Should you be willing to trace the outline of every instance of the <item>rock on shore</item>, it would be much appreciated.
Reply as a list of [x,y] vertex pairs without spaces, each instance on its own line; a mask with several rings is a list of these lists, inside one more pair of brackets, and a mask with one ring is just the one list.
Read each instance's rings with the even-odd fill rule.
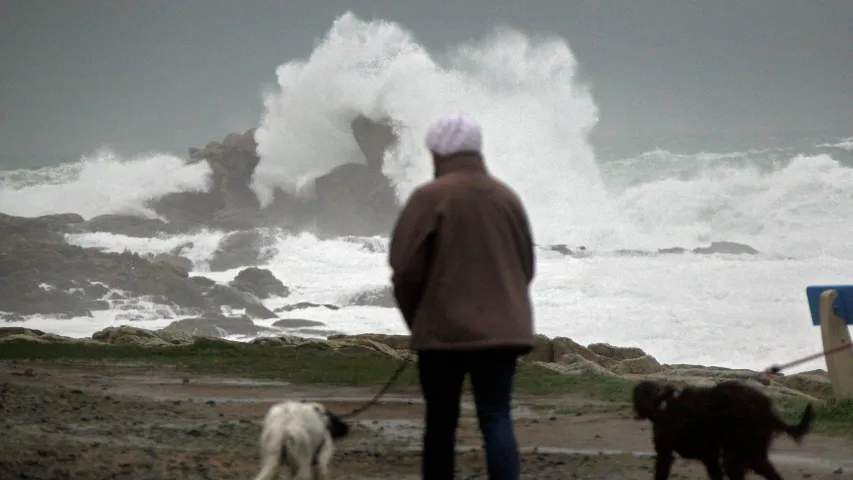
[[29,218],[16,217],[0,214],[0,311],[14,316],[13,320],[25,315],[42,314],[61,316],[91,316],[93,311],[120,308],[142,299],[164,307],[162,315],[220,315],[224,310],[241,309],[252,318],[277,318],[276,314],[265,307],[260,298],[289,296],[289,289],[267,269],[249,268],[240,272],[230,284],[220,284],[203,277],[189,277],[187,259],[173,254],[144,257],[128,251],[120,253],[105,252],[95,248],[85,248],[67,243],[63,236],[82,220],[74,214]]
[[[661,364],[653,357],[637,347],[621,347],[598,343],[584,346],[564,337],[549,338],[539,335],[537,339],[537,346],[523,361],[560,374],[587,377],[610,377],[635,381],[641,379],[662,379],[678,384],[709,385],[720,381],[736,379],[757,387],[774,396],[797,396],[820,402],[817,397],[831,391],[831,384],[825,372],[819,370],[787,376],[768,376],[754,371],[692,365],[673,365]],[[177,322],[163,329],[150,330],[129,326],[110,327],[95,333],[89,338],[70,338],[32,329],[13,327],[0,328],[0,343],[15,341],[41,343],[94,343],[116,345],[137,345],[145,347],[165,347],[190,344],[201,338],[218,337],[216,319],[207,319],[214,321]],[[383,355],[396,360],[416,360],[416,354],[408,350],[409,337],[401,335],[366,334],[354,335],[332,335],[325,340],[306,338],[290,335],[274,335],[274,329],[251,327],[251,322],[244,322],[247,330],[263,330],[269,335],[256,338],[249,343],[280,348],[309,348],[325,351],[332,355],[339,351],[360,352],[371,355]],[[222,343],[231,341],[219,339]]]

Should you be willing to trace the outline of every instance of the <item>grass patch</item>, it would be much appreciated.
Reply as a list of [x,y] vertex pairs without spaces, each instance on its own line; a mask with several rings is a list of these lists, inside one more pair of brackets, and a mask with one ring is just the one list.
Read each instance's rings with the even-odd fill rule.
[[[165,347],[144,347],[136,345],[109,345],[92,343],[42,344],[21,340],[0,343],[0,360],[21,359],[51,361],[126,362],[130,361],[154,365],[180,364],[187,373],[228,375],[260,379],[277,380],[305,384],[358,385],[384,385],[399,366],[400,361],[363,348],[346,348],[333,353],[319,344],[294,347],[276,347],[204,338],[198,338],[194,344]],[[518,392],[537,395],[572,394],[598,400],[623,402],[630,397],[631,382],[612,378],[586,378],[567,376],[532,365],[520,363],[514,389]],[[410,364],[400,376],[394,386],[418,386],[416,365]],[[466,380],[466,391],[470,391],[470,382]]]
[[[117,362],[134,362],[153,365],[182,365],[182,372],[236,376],[251,378],[287,381],[299,384],[315,384],[377,386],[385,383],[399,366],[400,361],[364,348],[346,348],[333,353],[320,344],[295,347],[277,347],[199,338],[194,344],[168,347],[143,347],[136,345],[109,345],[89,343],[42,344],[21,340],[0,343],[0,360],[75,361],[104,363]],[[562,375],[534,365],[519,363],[515,384],[515,392],[537,395],[574,395],[589,399],[624,403],[629,401],[632,382],[622,379],[609,377],[591,378]],[[833,435],[853,436],[853,402],[846,400],[816,406],[815,432]],[[807,401],[797,398],[776,398],[774,402],[782,417],[790,423],[798,422]],[[410,364],[400,376],[395,386],[414,387],[418,386],[416,365]],[[470,381],[466,381],[465,389],[470,392]]]
[[[853,400],[839,400],[827,399],[826,404],[822,405],[814,404],[815,420],[812,432],[836,436],[853,437]],[[799,423],[803,412],[809,402],[805,399],[795,398],[774,398],[774,404],[781,417],[789,424]]]

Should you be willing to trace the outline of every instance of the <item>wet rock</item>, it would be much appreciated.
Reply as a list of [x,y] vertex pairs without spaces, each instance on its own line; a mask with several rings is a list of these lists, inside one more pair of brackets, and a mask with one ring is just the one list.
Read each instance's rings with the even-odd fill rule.
[[546,336],[538,333],[534,338],[534,349],[523,358],[524,361],[533,362],[553,362],[555,359],[554,346],[551,340]]
[[187,333],[194,336],[225,337],[231,335],[245,335],[249,336],[271,331],[272,329],[255,325],[248,316],[233,317],[229,317],[222,315],[209,313],[197,318],[189,318],[176,321],[171,323],[161,330],[168,332],[178,331]]
[[250,293],[242,291],[227,285],[215,284],[207,291],[207,295],[212,301],[218,305],[228,306],[237,309],[244,309],[249,316],[264,319],[277,318],[277,315],[266,307],[257,297]]
[[560,253],[563,255],[574,257],[582,257],[587,256],[588,252],[585,246],[580,246],[572,248],[569,247],[565,244],[557,244],[546,247],[548,250]]
[[813,396],[827,398],[832,396],[833,392],[832,384],[826,372],[820,371],[818,372],[806,372],[790,375],[775,377],[774,381],[789,388],[807,393]]
[[368,340],[372,342],[383,344],[388,346],[394,350],[399,351],[404,351],[409,349],[410,343],[410,336],[404,335],[370,334],[359,334],[355,335],[333,335],[328,338],[331,341],[347,342],[354,341]]
[[[761,252],[748,245],[734,242],[721,241],[719,242],[713,242],[707,247],[698,247],[691,250],[694,254],[757,254]],[[682,254],[687,252],[688,250],[682,247],[672,247],[668,248],[663,248],[656,250],[660,254]]]
[[149,255],[147,258],[150,262],[155,263],[167,264],[182,270],[188,273],[195,269],[192,261],[185,257],[174,254],[164,253],[153,255]]
[[153,346],[165,346],[171,343],[158,336],[154,331],[127,326],[120,326],[118,327],[108,327],[93,334],[91,338],[97,341],[114,345],[135,345],[152,347]]
[[25,320],[25,317],[21,315],[13,313],[0,313],[0,321],[8,323],[15,322],[20,322]]
[[234,232],[222,238],[209,263],[210,271],[223,271],[246,266],[264,264],[274,256],[274,239],[267,233],[256,230]]
[[598,364],[590,361],[583,357],[577,354],[569,354],[562,357],[559,363],[539,362],[534,362],[535,365],[566,375],[574,375],[586,377],[616,377],[617,375]]
[[613,359],[618,361],[639,358],[647,355],[643,350],[633,347],[619,347],[604,343],[595,343],[588,346],[589,350],[601,356]]
[[369,166],[350,163],[336,167],[328,173],[315,179],[315,190],[318,204],[317,227],[327,235],[338,236],[349,235],[364,236],[383,235],[388,233],[393,226],[398,210],[396,194],[388,179],[379,171],[372,170]]
[[563,356],[571,354],[579,355],[589,361],[605,366],[609,366],[616,362],[605,356],[604,357],[587,347],[581,345],[567,337],[556,337],[551,340],[553,351],[553,358],[552,362],[560,362]]
[[37,329],[26,328],[22,327],[0,327],[0,339],[8,336],[15,335],[21,335],[40,336],[46,333],[42,331]]
[[284,335],[282,336],[264,336],[258,337],[250,341],[249,343],[268,346],[291,346],[303,343],[305,339],[300,337],[289,335]]
[[10,334],[0,338],[0,343],[14,342],[19,341],[23,341],[37,343],[49,343],[45,340],[41,338],[43,337],[39,335],[19,333],[21,334]]
[[16,245],[20,243],[34,241],[45,244],[56,243],[65,243],[63,234],[69,232],[69,227],[83,221],[81,216],[74,214],[51,215],[33,218],[12,216],[0,213],[0,254],[8,253]]
[[278,279],[273,274],[270,270],[255,267],[251,267],[240,271],[236,277],[230,283],[231,286],[245,292],[251,293],[261,299],[265,299],[276,296],[279,297],[286,297],[290,294],[290,290]]
[[402,356],[394,349],[383,343],[365,338],[350,338],[346,341],[340,343],[344,349],[351,348],[348,346],[356,346],[365,347],[387,356],[397,359],[402,359]]
[[693,249],[693,253],[700,254],[748,254],[752,255],[760,253],[759,251],[748,245],[732,242],[722,241],[720,242],[712,242],[709,247],[698,247]]
[[654,357],[648,355],[644,355],[636,358],[631,358],[620,361],[609,369],[613,372],[621,375],[628,374],[651,374],[663,371],[663,367],[661,365]]
[[84,292],[91,298],[100,298],[102,299],[106,297],[110,294],[110,289],[105,285],[99,282],[95,282],[83,287]]
[[161,220],[129,215],[105,214],[90,219],[75,226],[77,231],[94,233],[101,232],[123,235],[134,237],[147,238],[153,237],[161,233],[176,233],[180,230],[174,225],[171,225]]
[[172,249],[169,253],[172,255],[178,256],[182,255],[182,254],[185,249],[190,249],[194,247],[194,243],[192,241],[188,241],[179,245]]
[[362,306],[370,306],[392,308],[396,308],[397,307],[391,286],[384,286],[371,289],[357,294],[351,297],[347,302],[349,305]]
[[[293,231],[308,229],[321,236],[362,235],[386,235],[391,226],[399,207],[394,189],[381,170],[385,151],[398,141],[389,118],[372,119],[358,114],[349,125],[355,140],[367,163],[352,163],[341,165],[318,177],[314,182],[315,198],[311,200],[303,199],[277,188],[273,190],[272,202],[263,208],[250,186],[260,159],[255,138],[256,130],[252,128],[242,133],[230,133],[220,141],[210,142],[202,148],[189,148],[188,164],[203,162],[210,168],[207,189],[202,192],[176,192],[151,201],[146,204],[171,224],[181,225],[185,228],[211,227],[222,230],[241,230],[259,227],[285,227]],[[251,261],[228,268],[255,264]],[[369,250],[377,245],[366,245]]]
[[298,328],[305,327],[324,326],[326,325],[322,322],[312,320],[300,319],[282,319],[273,323],[273,326],[281,328]]
[[194,276],[189,278],[192,282],[205,290],[205,291],[216,285],[216,282],[213,280],[203,276]]
[[353,236],[346,236],[339,239],[352,243],[360,245],[360,250],[372,253],[386,253],[386,245],[385,240],[377,237],[371,237],[369,238]]
[[658,249],[658,253],[663,254],[682,254],[686,253],[687,249],[680,247],[671,247],[669,248],[664,248]]
[[160,297],[173,306],[189,309],[203,309],[209,306],[200,289],[187,280],[187,272],[166,264],[153,264],[136,254],[128,252],[119,253],[105,252],[92,248],[83,248],[53,239],[41,229],[42,223],[18,223],[26,232],[18,232],[19,241],[5,244],[6,248],[0,255],[0,310],[24,315],[45,314],[76,316],[90,316],[92,311],[109,307],[102,300],[109,290],[119,290],[138,297],[143,296]]
[[276,308],[274,311],[278,313],[285,312],[289,312],[297,310],[312,308],[324,307],[331,310],[338,310],[341,308],[332,304],[317,304],[309,302],[301,302],[297,303]]

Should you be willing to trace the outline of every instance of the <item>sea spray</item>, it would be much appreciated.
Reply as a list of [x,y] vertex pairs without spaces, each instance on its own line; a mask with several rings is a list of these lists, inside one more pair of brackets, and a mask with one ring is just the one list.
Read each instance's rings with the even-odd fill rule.
[[317,176],[338,165],[349,162],[363,162],[348,124],[359,111],[375,118],[389,116],[396,121],[400,143],[385,155],[383,169],[403,201],[415,186],[429,179],[432,169],[422,140],[431,121],[442,113],[457,110],[473,114],[484,127],[485,153],[490,171],[508,182],[523,198],[529,210],[537,239],[543,242],[583,242],[594,245],[631,238],[630,226],[620,221],[602,182],[587,135],[599,117],[589,89],[576,83],[577,63],[566,41],[556,37],[533,38],[509,28],[497,29],[483,40],[460,45],[436,56],[417,43],[412,34],[397,24],[383,21],[364,22],[349,12],[338,18],[308,59],[288,62],[276,69],[280,89],[265,96],[266,111],[256,134],[261,162],[256,171],[254,187],[263,203],[270,201],[274,186],[296,193]]
[[125,159],[108,149],[102,149],[92,155],[84,156],[80,161],[36,170],[3,171],[0,183],[0,212],[20,216],[37,216],[58,213],[77,213],[87,219],[102,214],[126,214],[157,218],[156,214],[145,204],[150,200],[159,198],[170,193],[188,191],[200,191],[206,189],[209,168],[205,162],[187,164],[179,157],[167,154],[141,155]]

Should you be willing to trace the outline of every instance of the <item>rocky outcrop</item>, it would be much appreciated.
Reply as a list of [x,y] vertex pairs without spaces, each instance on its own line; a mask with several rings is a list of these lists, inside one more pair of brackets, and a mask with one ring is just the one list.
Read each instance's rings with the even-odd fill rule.
[[154,219],[131,215],[113,214],[107,214],[94,217],[84,222],[74,225],[74,232],[96,233],[101,232],[143,238],[153,237],[162,234],[175,234],[186,230],[186,226],[178,222],[168,223],[158,219]]
[[251,267],[240,271],[234,279],[230,283],[231,286],[243,291],[250,293],[261,299],[266,299],[272,297],[286,297],[290,295],[290,290],[278,279],[273,274],[270,270],[255,267]]
[[68,214],[52,215],[30,218],[12,216],[0,213],[0,254],[6,253],[20,243],[35,241],[44,244],[65,244],[64,234],[72,230],[73,226],[83,222],[83,218],[76,214]]
[[193,262],[187,258],[179,255],[168,253],[162,253],[158,254],[151,254],[146,256],[146,259],[155,264],[167,264],[184,271],[188,273],[192,271],[194,268]]
[[[661,364],[652,356],[637,347],[621,347],[600,343],[583,346],[566,337],[549,338],[543,335],[537,335],[535,349],[523,358],[523,362],[563,374],[587,377],[606,377],[627,379],[632,381],[646,378],[664,380],[679,385],[707,385],[726,380],[739,380],[765,390],[768,394],[787,396],[794,395],[806,397],[815,400],[829,395],[831,388],[827,374],[821,370],[786,376],[768,376],[762,372],[721,367],[672,364]],[[408,353],[409,336],[398,335],[362,334],[358,335],[341,335],[329,336],[330,340],[345,342],[356,340],[367,340],[384,344],[397,351]]]
[[252,265],[262,265],[269,261],[275,254],[274,246],[275,242],[274,232],[262,229],[252,229],[254,230],[240,231],[231,233],[222,238],[217,248],[209,262],[210,271],[222,271]]
[[[273,335],[273,329],[253,325],[250,319],[209,315],[198,318],[180,320],[163,329],[153,331],[129,326],[110,327],[95,333],[89,338],[71,338],[19,327],[0,327],[0,344],[8,342],[61,343],[89,343],[151,347],[167,347],[193,344],[203,338],[219,338],[234,334],[254,335],[256,331],[264,335],[254,339],[248,343],[286,349],[291,348],[321,350],[333,354],[341,352],[353,352],[380,357],[415,360],[417,355],[408,350],[409,336],[372,334],[352,335],[331,335],[326,340],[306,338],[293,335]],[[710,385],[721,381],[735,379],[745,382],[776,396],[798,396],[817,401],[828,397],[831,390],[826,372],[815,371],[786,376],[768,376],[753,371],[691,365],[661,365],[648,354],[637,356],[634,348],[621,349],[613,347],[605,352],[623,352],[616,357],[625,357],[624,352],[634,352],[623,359],[602,356],[564,337],[551,339],[541,337],[536,352],[548,352],[559,357],[527,356],[522,361],[528,364],[566,375],[590,377],[620,378],[634,381],[646,378],[664,380],[677,385]]]
[[210,169],[208,188],[206,192],[182,192],[170,194],[150,202],[149,206],[160,215],[172,222],[190,222],[198,224],[212,224],[217,213],[223,210],[244,210],[255,211],[259,209],[259,202],[250,185],[254,171],[260,160],[256,152],[256,144],[254,138],[254,128],[241,134],[235,133],[228,134],[221,142],[211,141],[203,149],[189,148],[189,163],[206,162]]
[[[240,309],[253,318],[276,318],[276,314],[266,308],[254,294],[201,277],[190,278],[187,270],[193,267],[187,259],[169,254],[147,258],[131,252],[114,253],[67,244],[61,234],[80,222],[81,218],[70,216],[53,216],[49,218],[25,218],[0,215],[0,307],[6,321],[23,320],[23,315],[44,314],[63,316],[91,316],[93,311],[128,306],[130,302],[144,300],[167,307],[183,315],[200,315],[204,313],[220,313],[224,309]],[[281,292],[283,285],[257,280],[253,288]]]
[[347,304],[357,306],[372,306],[390,308],[396,308],[396,301],[393,295],[392,287],[388,286],[379,287],[364,291],[354,295],[348,299]]
[[323,235],[334,236],[354,235],[359,236],[369,236],[388,233],[392,227],[398,208],[396,202],[396,194],[385,176],[379,171],[372,170],[369,165],[347,164],[336,167],[330,172],[314,180],[317,199],[317,212],[316,227]]
[[249,316],[228,317],[220,314],[206,314],[196,318],[189,318],[176,321],[161,330],[168,332],[183,332],[195,336],[224,337],[232,335],[256,336],[262,333],[274,331],[272,329],[255,325]]
[[205,290],[205,295],[212,303],[234,309],[240,309],[245,311],[245,313],[251,317],[265,319],[277,318],[277,315],[266,307],[257,297],[250,293],[239,290],[229,285],[215,284]]
[[[208,188],[203,192],[182,192],[170,194],[149,202],[148,206],[169,222],[168,228],[150,221],[131,226],[116,225],[114,219],[110,220],[109,230],[135,233],[157,229],[187,230],[203,226],[226,230],[245,230],[260,227],[279,227],[294,230],[309,229],[320,235],[326,236],[387,234],[398,207],[395,193],[388,180],[381,172],[384,152],[398,140],[388,119],[373,120],[359,114],[352,121],[350,126],[357,145],[365,157],[365,164],[344,164],[315,179],[316,199],[302,199],[276,188],[271,204],[262,209],[251,185],[255,170],[260,161],[257,151],[254,128],[242,133],[230,133],[222,140],[208,143],[204,148],[189,148],[188,163],[206,162],[210,169]],[[89,228],[106,228],[100,225]]]
[[691,249],[680,247],[661,248],[655,251],[626,249],[622,249],[611,252],[594,252],[587,250],[585,246],[574,247],[570,247],[564,244],[560,244],[540,246],[543,250],[556,252],[564,255],[576,258],[582,258],[604,254],[614,254],[620,256],[648,256],[692,253],[702,255],[720,254],[737,255],[753,255],[762,253],[748,245],[734,242],[724,241],[716,241],[705,247],[698,247]]
[[331,310],[339,310],[341,307],[331,304],[317,304],[309,302],[299,302],[295,304],[286,305],[275,309],[275,312],[279,313],[284,312],[289,312],[311,308],[315,308],[322,307]]
[[693,249],[692,252],[696,254],[748,254],[752,255],[760,253],[760,252],[751,246],[734,242],[720,241],[722,242],[713,242],[707,247],[698,247]]

